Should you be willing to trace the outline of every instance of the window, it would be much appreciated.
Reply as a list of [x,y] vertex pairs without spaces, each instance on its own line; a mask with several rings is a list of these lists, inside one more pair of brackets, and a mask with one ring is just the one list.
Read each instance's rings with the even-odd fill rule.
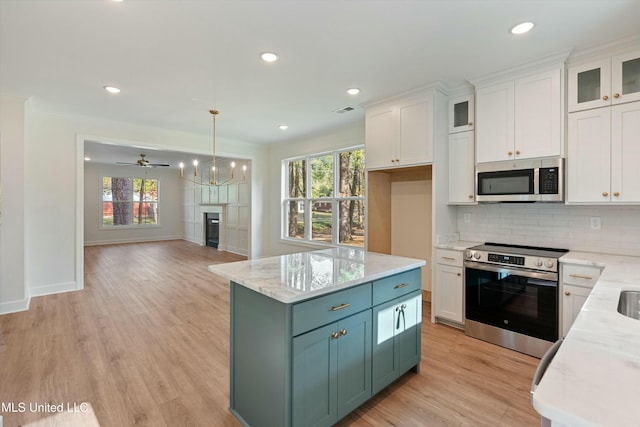
[[283,197],[283,239],[297,239],[334,245],[341,244],[364,247],[364,148],[354,148],[345,150],[293,159],[283,160],[283,172],[285,173]]
[[158,179],[120,177],[103,177],[102,212],[102,223],[104,227],[139,225],[158,225]]

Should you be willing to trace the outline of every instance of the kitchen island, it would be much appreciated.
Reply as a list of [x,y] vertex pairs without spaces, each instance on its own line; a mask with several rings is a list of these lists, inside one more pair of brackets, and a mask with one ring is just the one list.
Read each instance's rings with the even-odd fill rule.
[[372,253],[353,248],[328,249],[210,266],[209,271],[231,280],[230,369],[230,410],[244,426],[328,426],[334,424],[410,369],[418,372],[421,354],[421,268],[426,261]]
[[638,403],[640,383],[640,320],[627,317],[617,311],[619,297],[622,290],[640,290],[640,258],[634,257],[571,251],[562,257],[559,261],[605,268],[555,356],[543,376],[532,398],[534,407],[540,415],[551,421],[553,426],[627,426],[640,424],[635,410]]

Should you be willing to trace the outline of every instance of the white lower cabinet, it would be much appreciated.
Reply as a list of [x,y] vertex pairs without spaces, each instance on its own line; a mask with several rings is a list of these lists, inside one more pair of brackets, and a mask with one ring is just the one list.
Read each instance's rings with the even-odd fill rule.
[[464,284],[463,255],[461,251],[437,249],[435,259],[436,265],[434,295],[435,311],[435,318],[449,324],[462,325],[464,322],[464,303],[463,305]]
[[562,337],[565,337],[587,299],[599,277],[601,272],[601,268],[594,266],[576,265],[563,263],[561,266],[561,310]]
[[562,310],[563,314],[562,323],[562,336],[565,337],[589,295],[592,289],[583,287],[568,285],[563,286],[562,303]]

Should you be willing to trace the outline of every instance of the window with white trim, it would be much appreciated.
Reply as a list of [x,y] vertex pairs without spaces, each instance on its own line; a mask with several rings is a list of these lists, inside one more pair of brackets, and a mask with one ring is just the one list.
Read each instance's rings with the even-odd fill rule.
[[122,177],[103,177],[102,212],[102,223],[103,227],[158,225],[158,179]]
[[347,245],[364,247],[365,230],[364,147],[353,148],[284,160],[282,164],[284,179],[282,211],[283,223],[282,237],[286,239],[301,240],[332,245]]

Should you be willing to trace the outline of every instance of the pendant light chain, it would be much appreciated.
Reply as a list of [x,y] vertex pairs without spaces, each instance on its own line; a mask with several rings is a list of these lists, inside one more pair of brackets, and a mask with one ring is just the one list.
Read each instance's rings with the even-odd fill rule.
[[212,169],[212,177],[211,184],[217,185],[217,179],[216,156],[216,117],[219,112],[216,110],[209,110],[213,117],[213,146]]

